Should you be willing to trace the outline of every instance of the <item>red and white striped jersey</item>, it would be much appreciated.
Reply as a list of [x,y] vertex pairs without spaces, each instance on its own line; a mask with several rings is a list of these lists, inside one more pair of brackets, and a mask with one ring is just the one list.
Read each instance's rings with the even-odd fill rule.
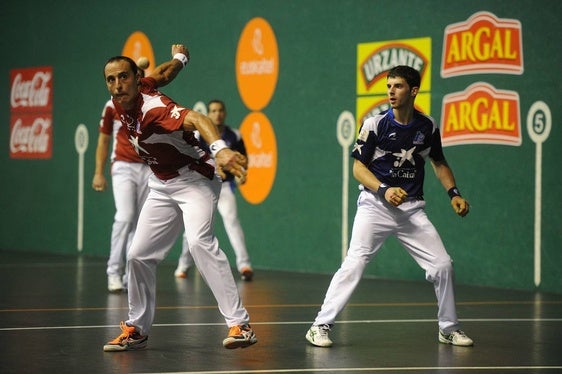
[[184,119],[191,109],[180,106],[167,96],[157,90],[156,80],[150,77],[141,79],[141,91],[134,109],[126,111],[114,101],[115,108],[122,123],[127,131],[129,141],[142,159],[149,165],[156,176],[164,181],[179,176],[178,170],[187,166],[210,179],[214,177],[215,164],[209,153],[202,149],[193,131],[184,131],[183,126]]

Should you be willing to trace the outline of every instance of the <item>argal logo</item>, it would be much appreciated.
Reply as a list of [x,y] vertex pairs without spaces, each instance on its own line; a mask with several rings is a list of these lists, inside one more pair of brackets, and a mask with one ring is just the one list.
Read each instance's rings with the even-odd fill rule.
[[273,185],[275,178],[277,166],[277,149],[275,135],[271,124],[266,116],[260,112],[249,113],[243,121],[239,129],[244,140],[245,145],[248,157],[248,173],[246,183],[240,186],[240,191],[245,200],[253,204],[258,204],[264,201],[269,194]]
[[421,90],[426,91],[430,91],[431,77],[431,70],[429,64],[431,53],[431,38],[418,38],[414,39],[409,39],[390,41],[366,43],[358,44],[357,53],[357,95],[376,94],[386,94],[386,76],[388,71],[392,68],[398,65],[407,65],[419,71],[422,77],[422,85]]
[[132,58],[136,63],[140,57],[146,57],[149,62],[149,67],[145,71],[145,75],[150,75],[155,66],[155,59],[154,54],[151,43],[147,36],[143,32],[139,31],[134,31],[128,38],[125,43],[122,51],[122,55]]
[[477,73],[523,74],[523,60],[522,29],[521,24],[518,20],[510,19],[499,19],[494,14],[487,12],[478,12],[472,16],[465,22],[456,23],[446,27],[444,33],[443,52],[441,70],[441,76],[446,77]]
[[265,19],[257,17],[248,22],[243,30],[238,43],[236,58],[236,77],[238,89],[243,102],[249,110],[259,111],[269,104],[276,87],[278,76],[279,62],[277,41],[274,33],[268,22]]
[[468,87],[464,92],[449,94],[443,97],[441,123],[441,132],[443,146],[480,143],[493,144],[500,144],[518,146],[522,143],[519,104],[519,95],[516,91],[497,90],[487,83],[479,82]]

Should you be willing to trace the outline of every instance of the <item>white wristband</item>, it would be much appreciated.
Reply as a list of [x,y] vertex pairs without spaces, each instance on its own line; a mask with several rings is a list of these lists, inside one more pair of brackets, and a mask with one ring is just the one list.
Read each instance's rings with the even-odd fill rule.
[[216,154],[223,149],[228,147],[225,141],[221,139],[218,140],[210,144],[209,148],[211,152],[213,157],[216,157]]
[[188,57],[185,54],[181,53],[176,53],[173,57],[173,59],[177,59],[178,60],[182,63],[183,67],[185,67],[189,61]]

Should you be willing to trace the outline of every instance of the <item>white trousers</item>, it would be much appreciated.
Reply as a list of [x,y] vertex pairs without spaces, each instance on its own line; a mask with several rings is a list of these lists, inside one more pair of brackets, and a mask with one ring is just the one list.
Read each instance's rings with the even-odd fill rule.
[[459,328],[456,310],[454,290],[454,273],[451,259],[447,253],[439,235],[425,213],[425,201],[408,201],[398,207],[394,207],[385,202],[372,192],[362,190],[358,199],[358,206],[353,226],[350,244],[347,255],[338,271],[334,274],[328,289],[322,306],[313,324],[334,324],[336,317],[346,305],[362,277],[366,266],[378,252],[386,239],[391,235],[397,238],[421,268],[425,270],[426,279],[433,283],[438,305],[438,325],[446,334]]
[[229,327],[249,323],[249,316],[241,301],[227,258],[213,233],[213,223],[219,194],[220,182],[216,177],[211,181],[197,172],[184,168],[181,175],[168,181],[162,181],[153,175],[149,179],[150,192],[140,214],[135,235],[128,254],[129,274],[128,298],[129,302],[129,318],[126,323],[136,326],[142,335],[148,335],[154,319],[156,298],[156,274],[157,266],[168,254],[183,227],[190,245],[189,249],[198,269],[217,301],[219,309]]
[[[231,245],[234,251],[236,259],[236,266],[239,272],[246,267],[251,267],[251,262],[247,250],[244,233],[238,216],[235,192],[229,182],[222,183],[220,197],[218,203],[218,210],[221,215],[225,229]],[[187,240],[184,234],[182,251],[178,263],[178,269],[185,271],[193,265],[193,260],[189,253]]]
[[127,250],[131,244],[140,210],[148,194],[148,178],[152,173],[149,166],[143,163],[136,163],[120,161],[115,161],[112,165],[111,170],[113,194],[116,211],[114,217],[111,236],[110,253],[107,265],[107,274],[110,276],[123,276],[123,280],[126,284],[126,256]]

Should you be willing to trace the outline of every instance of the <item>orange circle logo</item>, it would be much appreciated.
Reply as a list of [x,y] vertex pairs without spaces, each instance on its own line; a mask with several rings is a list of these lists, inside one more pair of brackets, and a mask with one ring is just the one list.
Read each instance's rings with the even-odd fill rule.
[[265,19],[257,17],[248,22],[243,30],[238,43],[236,58],[236,77],[238,89],[242,99],[247,108],[254,111],[258,111],[267,106],[274,93],[278,77],[278,48],[275,35],[269,23]]
[[269,119],[262,112],[254,112],[247,115],[243,121],[239,129],[243,138],[248,156],[248,173],[246,183],[240,186],[240,191],[245,200],[253,204],[258,204],[264,201],[269,194],[273,185],[276,173],[277,161],[277,149],[275,135]]
[[155,66],[155,60],[153,51],[152,46],[149,39],[142,31],[136,31],[131,34],[125,43],[122,51],[122,55],[132,58],[136,63],[140,57],[146,57],[149,62],[149,67],[145,69],[145,73],[147,76],[151,73]]

